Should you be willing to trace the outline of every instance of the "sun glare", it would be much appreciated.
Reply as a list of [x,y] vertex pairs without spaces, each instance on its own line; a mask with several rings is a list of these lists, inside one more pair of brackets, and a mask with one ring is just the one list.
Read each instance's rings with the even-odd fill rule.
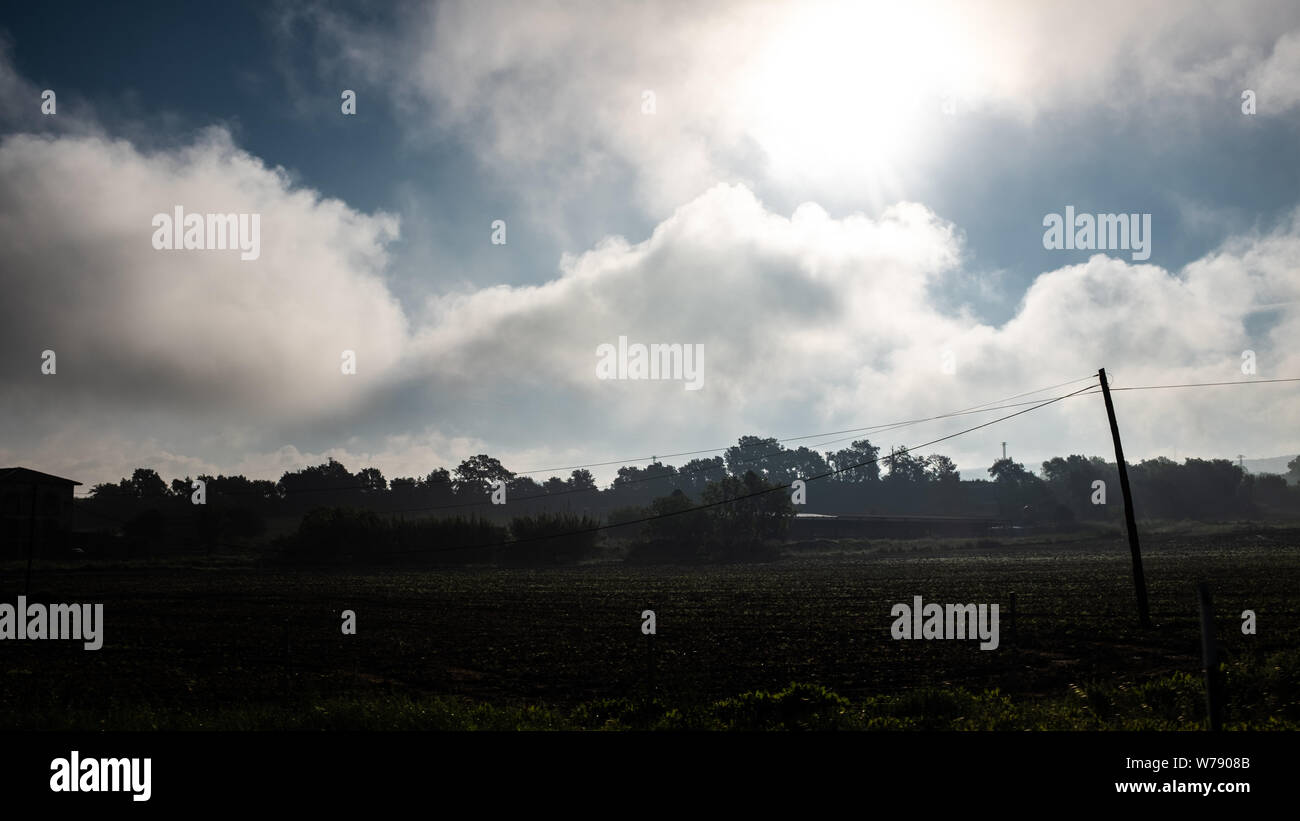
[[928,140],[927,127],[939,114],[942,96],[953,83],[961,64],[961,49],[942,18],[913,5],[849,3],[811,9],[804,7],[777,26],[744,81],[748,131],[767,153],[773,172],[784,178],[801,178],[815,184],[841,181],[887,189]]

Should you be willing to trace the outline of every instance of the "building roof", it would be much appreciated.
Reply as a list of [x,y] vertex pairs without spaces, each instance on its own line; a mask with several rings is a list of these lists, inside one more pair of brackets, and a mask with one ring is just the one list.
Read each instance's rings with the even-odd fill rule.
[[847,522],[873,522],[896,523],[906,522],[963,523],[1002,523],[1003,520],[995,517],[972,515],[955,516],[951,515],[915,514],[817,514],[796,513],[795,519],[826,519]]
[[22,467],[11,467],[9,468],[0,468],[0,483],[17,483],[22,484],[45,483],[59,483],[78,486],[82,483],[69,479]]

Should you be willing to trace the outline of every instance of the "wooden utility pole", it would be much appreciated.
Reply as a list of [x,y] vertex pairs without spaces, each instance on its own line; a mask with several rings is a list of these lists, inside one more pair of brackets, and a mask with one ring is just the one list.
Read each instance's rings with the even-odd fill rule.
[[1113,440],[1120,483],[1123,497],[1128,538],[1131,551],[1134,581],[1137,598],[1140,624],[1143,628],[1151,627],[1148,605],[1147,592],[1142,563],[1131,490],[1122,448],[1121,440],[1105,371],[1103,367],[1098,373],[1103,394]]

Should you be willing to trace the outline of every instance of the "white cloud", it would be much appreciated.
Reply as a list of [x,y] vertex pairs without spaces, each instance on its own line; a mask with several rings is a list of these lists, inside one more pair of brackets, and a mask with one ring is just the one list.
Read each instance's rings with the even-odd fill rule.
[[[751,432],[789,435],[921,417],[1108,369],[1117,386],[1246,379],[1239,369],[1241,350],[1256,350],[1262,376],[1300,374],[1300,362],[1284,342],[1300,315],[1293,303],[1277,307],[1280,319],[1267,336],[1251,337],[1245,322],[1260,306],[1300,298],[1294,276],[1300,227],[1290,223],[1270,235],[1242,237],[1179,273],[1101,255],[1039,275],[1013,319],[999,328],[934,308],[933,293],[961,275],[959,233],[920,205],[898,205],[876,220],[858,214],[835,219],[813,204],[786,218],[769,212],[743,187],[718,186],[678,210],[641,244],[615,239],[563,263],[563,276],[537,288],[492,288],[435,302],[429,310],[441,320],[416,336],[417,360],[472,363],[492,377],[491,395],[522,384],[541,408],[564,407],[562,416],[502,410],[544,440],[584,437],[597,454],[642,452],[642,441],[701,447]],[[1258,387],[1189,392],[1125,393],[1120,401],[1132,456],[1174,451],[1212,455],[1224,447],[1262,453],[1295,447],[1296,410],[1286,387]],[[1106,454],[1110,442],[1099,403],[1080,399],[938,447],[978,464],[997,436],[1013,435],[1031,459],[1078,451]],[[703,343],[706,353],[706,389],[697,393],[683,391],[680,383],[600,382],[594,377],[595,347],[623,335],[633,341]],[[991,414],[894,434],[887,444],[913,444],[986,420]],[[457,394],[476,378],[473,370],[429,369],[438,390]],[[956,356],[956,374],[942,374],[940,357],[946,348]]]
[[[223,130],[211,130],[191,146],[146,156],[127,142],[91,137],[47,138],[14,134],[0,144],[0,243],[7,255],[6,295],[0,311],[0,345],[16,369],[48,347],[58,354],[59,405],[83,407],[82,400],[133,405],[147,395],[149,407],[206,417],[233,414],[246,423],[261,414],[294,415],[305,421],[342,411],[389,378],[399,362],[406,334],[406,318],[379,276],[386,265],[385,243],[397,234],[397,220],[384,214],[366,215],[289,183],[285,175],[235,147]],[[261,257],[243,262],[238,251],[157,251],[151,246],[153,214],[170,213],[177,204],[188,213],[260,213]],[[357,375],[344,377],[339,370],[344,349],[357,351]],[[31,390],[50,388],[50,383],[25,379]]]
[[[934,295],[964,277],[961,231],[918,203],[900,203],[877,215],[833,215],[810,203],[787,216],[771,212],[745,186],[717,185],[678,208],[639,243],[615,237],[561,261],[559,276],[541,286],[470,289],[436,298],[409,319],[383,285],[384,245],[397,225],[297,188],[216,133],[182,150],[143,155],[129,144],[93,138],[14,136],[0,143],[0,242],[9,251],[0,329],[7,376],[0,402],[7,420],[4,461],[66,472],[86,482],[113,479],[135,463],[160,467],[165,476],[217,472],[270,477],[332,455],[353,469],[372,463],[389,475],[420,474],[485,451],[520,469],[722,445],[747,432],[789,436],[932,415],[1108,368],[1119,385],[1240,379],[1240,351],[1256,350],[1261,377],[1300,374],[1292,343],[1300,329],[1300,223],[1293,219],[1271,233],[1240,236],[1178,273],[1098,255],[1039,275],[1011,322],[998,327],[936,308]],[[1294,388],[1261,386],[1185,392],[1124,393],[1118,401],[1130,455],[1287,452],[1298,447]],[[964,465],[988,463],[1003,438],[1028,462],[1070,452],[1107,453],[1108,435],[1098,401],[1078,399],[936,447]],[[220,252],[168,253],[151,249],[150,215],[179,203],[194,211],[260,211],[263,215],[262,257],[254,263]],[[601,381],[595,377],[596,347],[624,335],[633,341],[705,345],[705,388],[686,392],[680,382]],[[941,424],[871,437],[881,445],[916,444],[989,417],[962,417]],[[358,377],[338,374],[338,353],[344,347],[358,351]],[[1252,338],[1245,320],[1271,304],[1272,326]],[[59,374],[39,375],[39,351],[59,351]],[[945,348],[955,353],[956,374],[940,370]]]
[[[304,16],[315,23],[323,70],[383,84],[400,107],[411,133],[435,138],[452,132],[476,151],[482,163],[531,208],[530,218],[563,234],[562,216],[610,185],[626,186],[626,199],[656,220],[718,182],[772,185],[801,197],[817,191],[850,192],[876,210],[895,200],[934,152],[962,150],[939,106],[950,94],[963,114],[1011,115],[1030,125],[1042,116],[1076,118],[1100,111],[1147,117],[1156,111],[1166,123],[1239,116],[1239,94],[1245,87],[1259,91],[1263,115],[1288,112],[1300,98],[1300,14],[1286,1],[1233,4],[1106,0],[1082,9],[1062,4],[927,2],[909,4],[825,1],[812,3],[505,4],[449,2],[412,7],[391,39],[379,36],[369,25],[317,9]],[[641,113],[641,92],[656,92],[656,114]]]

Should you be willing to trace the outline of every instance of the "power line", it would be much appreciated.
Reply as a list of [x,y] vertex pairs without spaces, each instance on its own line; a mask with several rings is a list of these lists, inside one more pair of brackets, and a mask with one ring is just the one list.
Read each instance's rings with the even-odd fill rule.
[[1290,378],[1262,379],[1219,382],[1191,383],[1162,385],[1156,385],[1121,387],[1111,386],[1110,391],[1146,390],[1214,386],[1238,386],[1267,383],[1294,382],[1300,381],[1300,377]]
[[[1097,386],[1089,385],[1077,390],[1041,402],[1036,400],[991,407],[984,406],[1005,400],[995,400],[958,411],[918,419],[835,432],[778,439],[778,443],[841,433],[858,433],[870,430],[890,429],[972,413],[985,412],[1023,405],[1033,406],[914,446],[908,446],[899,451],[908,453],[993,425],[1071,397],[1093,395],[1100,392]],[[694,506],[682,510],[653,515],[622,522],[598,525],[558,534],[551,534],[520,539],[509,539],[499,542],[434,549],[430,551],[397,551],[398,554],[460,551],[505,546],[530,542],[563,538],[644,523],[705,510],[791,488],[793,483],[786,483],[739,496]],[[1142,390],[1239,385],[1262,383],[1300,382],[1300,377],[1256,380],[1120,387],[1112,387],[1111,390]],[[808,477],[803,477],[802,482],[815,481],[896,457],[896,452],[883,457],[877,456],[868,460]],[[1006,397],[1012,399],[1075,383],[1093,377],[1084,377],[1057,385]],[[597,488],[581,488],[554,494],[547,494],[547,497],[592,490]],[[668,457],[715,451],[720,449],[669,454]],[[384,512],[391,513],[439,509],[435,507]],[[670,477],[675,474],[631,480],[635,482]],[[483,503],[478,502],[444,506],[449,507],[472,506]],[[113,517],[89,511],[106,519],[122,521]],[[819,447],[839,440],[832,440],[813,445]],[[520,475],[547,471],[539,470],[515,474]],[[544,497],[534,496],[516,500],[520,501]],[[342,490],[347,488],[324,488],[320,490]],[[764,456],[743,460],[748,463]],[[608,462],[589,465],[594,466],[616,463]]]
[[[709,509],[778,491],[790,489],[793,483],[786,483],[743,495],[695,506],[682,510],[648,516],[623,522],[603,524],[562,533],[518,539],[509,539],[498,542],[414,551],[394,551],[393,555],[404,555],[414,553],[442,553],[466,550],[475,550],[530,542],[564,538],[638,524]],[[1041,408],[1070,397],[1096,392],[1096,387],[1089,385],[1072,392],[1042,401],[1035,401],[1032,406],[998,418],[917,445],[904,448],[902,452],[909,452],[955,438]],[[815,481],[880,462],[895,459],[896,453],[884,455],[801,479],[806,482]],[[112,519],[116,517],[103,516]]]
[[[403,551],[404,553],[417,552],[451,552],[469,549],[479,549],[552,539],[557,539],[653,521],[705,510],[774,492],[791,488],[792,482],[727,499],[703,504],[678,511],[672,511],[613,524],[604,524],[563,533],[475,545],[436,549],[429,551]],[[1011,414],[904,449],[908,452],[957,437],[1038,409],[1089,390],[1092,386],[1086,386],[1073,392],[1052,398]],[[814,481],[878,462],[883,458],[892,460],[894,453],[886,457],[877,457],[860,463],[833,470],[811,477],[804,477],[803,482]]]
[[[956,411],[935,416],[863,427],[783,438],[775,440],[780,443],[859,432],[866,432],[903,425],[935,420],[957,415],[990,405],[1062,387],[1087,379],[1096,379],[1096,373],[1043,388],[993,400]],[[527,475],[560,471],[590,467],[600,467],[646,461],[646,457],[634,457],[627,459],[562,467],[557,467],[518,472],[517,475]],[[733,446],[729,445],[723,447],[665,454],[662,458],[672,458],[724,451]]]
[[[1018,394],[945,414],[871,426],[783,438],[775,441],[782,443],[842,434],[882,432],[928,421],[933,421],[966,414],[990,411],[1027,404],[1031,402],[984,407],[995,403],[1030,395],[1088,379],[1096,378],[1094,374],[1043,388]],[[1119,387],[1111,386],[1112,391],[1127,391],[1219,386],[1236,386],[1269,383],[1300,382],[1300,377],[1284,378]],[[513,472],[515,476],[522,476],[590,467],[599,467],[647,461],[645,456],[578,465]],[[296,488],[285,493],[337,492],[374,489],[369,485],[349,485],[345,486],[310,488]],[[664,454],[664,458],[690,456],[727,450],[734,446]],[[396,510],[388,512],[412,512],[422,510],[449,509],[483,504],[483,501],[422,508]],[[588,492],[596,488],[579,488],[546,494],[546,498],[577,492]],[[251,491],[220,491],[220,496],[255,495],[261,492]],[[854,438],[850,436],[818,443],[812,447],[821,447]],[[782,453],[777,452],[746,458],[744,464]],[[424,483],[425,487],[443,484],[451,484],[455,481],[450,479]],[[626,484],[665,478],[659,476],[630,480]],[[536,499],[544,496],[529,496],[517,500]],[[86,490],[84,498],[90,498],[91,490]],[[1099,389],[1081,395],[1100,392]],[[271,480],[248,480],[270,482]],[[675,475],[684,475],[680,471]]]
[[[1095,378],[1095,373],[1084,377],[990,401],[959,410],[932,416],[848,429],[776,439],[776,444],[844,434],[881,433],[931,421],[1031,404],[1036,400],[1018,403],[988,406]],[[645,460],[643,456],[624,460],[618,460],[528,471],[512,472],[515,477],[573,469],[632,463]],[[344,492],[356,490],[376,490],[372,485],[338,485],[307,488],[284,489],[284,494]],[[416,512],[479,506],[489,502],[475,501],[423,507],[396,509],[384,512],[391,513]],[[714,466],[710,465],[684,472],[626,480],[624,485],[657,480],[674,475],[692,475],[705,472]],[[600,491],[599,487],[577,488],[519,498],[515,501],[562,496],[580,492]],[[731,450],[734,445],[724,447],[666,454],[661,459]],[[267,498],[262,490],[214,491],[216,496],[240,496],[259,495]],[[768,453],[745,457],[739,460],[742,464],[751,464],[759,460],[783,454],[783,449]],[[851,435],[818,443],[812,447],[821,447],[855,438]],[[423,487],[454,484],[454,479],[423,483]],[[278,495],[279,483],[273,482],[272,495]],[[272,482],[272,480],[247,480],[251,482]]]
[[[931,421],[976,413],[982,413],[1034,404],[1042,400],[1031,400],[975,410],[970,409],[919,419],[895,423],[885,426],[873,426],[882,432]],[[387,510],[382,512],[389,514],[424,512],[483,506],[491,504],[490,500],[473,501]],[[652,481],[670,481],[676,477],[697,475],[715,467],[711,465],[706,468],[699,468],[688,471],[679,471],[627,480],[615,487],[625,487],[629,485]],[[513,501],[520,502],[541,499],[551,499],[576,493],[593,492],[608,492],[598,487],[568,489],[551,493],[536,494],[529,496],[515,497]],[[774,451],[769,453],[752,456],[739,460],[742,464],[753,464],[762,459],[787,453],[790,451]],[[1067,398],[1074,395],[1089,395],[1100,391],[1090,386],[1059,398]],[[854,438],[859,434],[819,443],[813,447],[819,447]],[[844,470],[852,469],[873,463],[869,461]],[[1023,396],[1032,393],[1038,393],[1045,389],[1016,395]],[[1080,380],[1073,380],[1064,384],[1071,384]],[[853,429],[859,432],[866,429]],[[1088,393],[1082,393],[1085,389]]]

